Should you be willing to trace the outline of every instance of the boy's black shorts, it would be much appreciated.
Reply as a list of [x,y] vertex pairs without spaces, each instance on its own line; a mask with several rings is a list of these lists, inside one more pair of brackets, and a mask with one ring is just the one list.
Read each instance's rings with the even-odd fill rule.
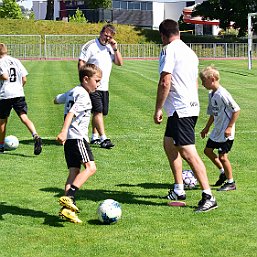
[[109,108],[109,92],[107,91],[102,91],[98,90],[90,94],[90,96],[92,104],[92,112],[99,113],[103,113],[104,117],[105,116],[108,114]]
[[225,142],[216,142],[212,140],[209,138],[206,145],[206,148],[217,149],[218,149],[218,153],[223,154],[227,153],[231,150],[234,140],[228,140]]
[[181,146],[195,144],[195,133],[194,129],[197,121],[198,116],[189,117],[179,118],[176,112],[172,116],[168,117],[165,134],[166,137],[172,137],[174,141],[174,145],[179,146]]
[[27,114],[27,109],[28,111],[26,100],[25,102],[25,97],[15,97],[17,98],[5,99],[0,100],[0,117],[1,119],[5,119],[8,118],[12,109],[13,108],[19,117],[22,114]]
[[68,169],[69,168],[79,168],[80,170],[82,163],[86,163],[90,161],[94,161],[94,158],[91,150],[89,145],[85,139],[67,139],[64,145],[64,149],[65,157]]

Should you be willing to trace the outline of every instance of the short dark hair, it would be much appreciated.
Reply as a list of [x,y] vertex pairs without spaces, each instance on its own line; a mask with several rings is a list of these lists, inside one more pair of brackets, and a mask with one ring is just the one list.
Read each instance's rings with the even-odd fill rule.
[[177,22],[171,19],[166,19],[164,20],[163,20],[159,26],[159,32],[163,34],[164,36],[169,37],[174,35],[178,35],[179,33],[179,26]]
[[103,26],[101,32],[102,34],[106,29],[110,30],[110,31],[114,36],[116,34],[116,30],[114,26],[111,24],[107,24]]

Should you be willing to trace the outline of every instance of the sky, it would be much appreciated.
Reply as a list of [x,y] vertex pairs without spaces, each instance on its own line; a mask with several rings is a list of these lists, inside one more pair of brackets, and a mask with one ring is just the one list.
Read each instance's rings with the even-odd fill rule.
[[33,4],[32,5],[32,0],[20,0],[22,1],[18,2],[20,6],[23,6],[28,9],[31,9]]

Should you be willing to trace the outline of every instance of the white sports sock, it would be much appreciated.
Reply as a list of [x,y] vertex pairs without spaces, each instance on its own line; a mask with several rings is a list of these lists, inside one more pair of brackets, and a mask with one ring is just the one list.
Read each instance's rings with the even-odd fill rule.
[[180,196],[181,195],[185,194],[184,188],[184,184],[174,184],[174,192],[178,195]]
[[210,188],[202,191],[204,193],[212,196],[212,193]]
[[106,138],[107,140],[107,136],[105,134],[100,136],[100,141],[103,142]]
[[98,139],[99,138],[98,134],[92,134],[91,139],[94,140]]
[[228,184],[229,183],[233,183],[234,181],[234,179],[232,177],[231,179],[227,179]]
[[221,175],[222,174],[226,173],[224,172],[224,168],[221,168],[220,171]]

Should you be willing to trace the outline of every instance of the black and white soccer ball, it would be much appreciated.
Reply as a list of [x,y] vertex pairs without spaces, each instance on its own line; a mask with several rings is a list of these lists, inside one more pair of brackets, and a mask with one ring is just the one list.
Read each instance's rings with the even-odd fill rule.
[[107,224],[114,224],[118,222],[121,218],[122,214],[122,211],[120,203],[112,199],[107,199],[105,200],[99,204],[97,211],[98,218],[102,223]]
[[192,189],[196,186],[198,181],[197,180],[192,170],[183,170],[182,172],[182,176],[185,190],[186,189]]
[[11,151],[17,149],[19,145],[19,141],[17,137],[12,135],[8,135],[10,136],[5,137],[4,142],[4,149],[8,151]]

